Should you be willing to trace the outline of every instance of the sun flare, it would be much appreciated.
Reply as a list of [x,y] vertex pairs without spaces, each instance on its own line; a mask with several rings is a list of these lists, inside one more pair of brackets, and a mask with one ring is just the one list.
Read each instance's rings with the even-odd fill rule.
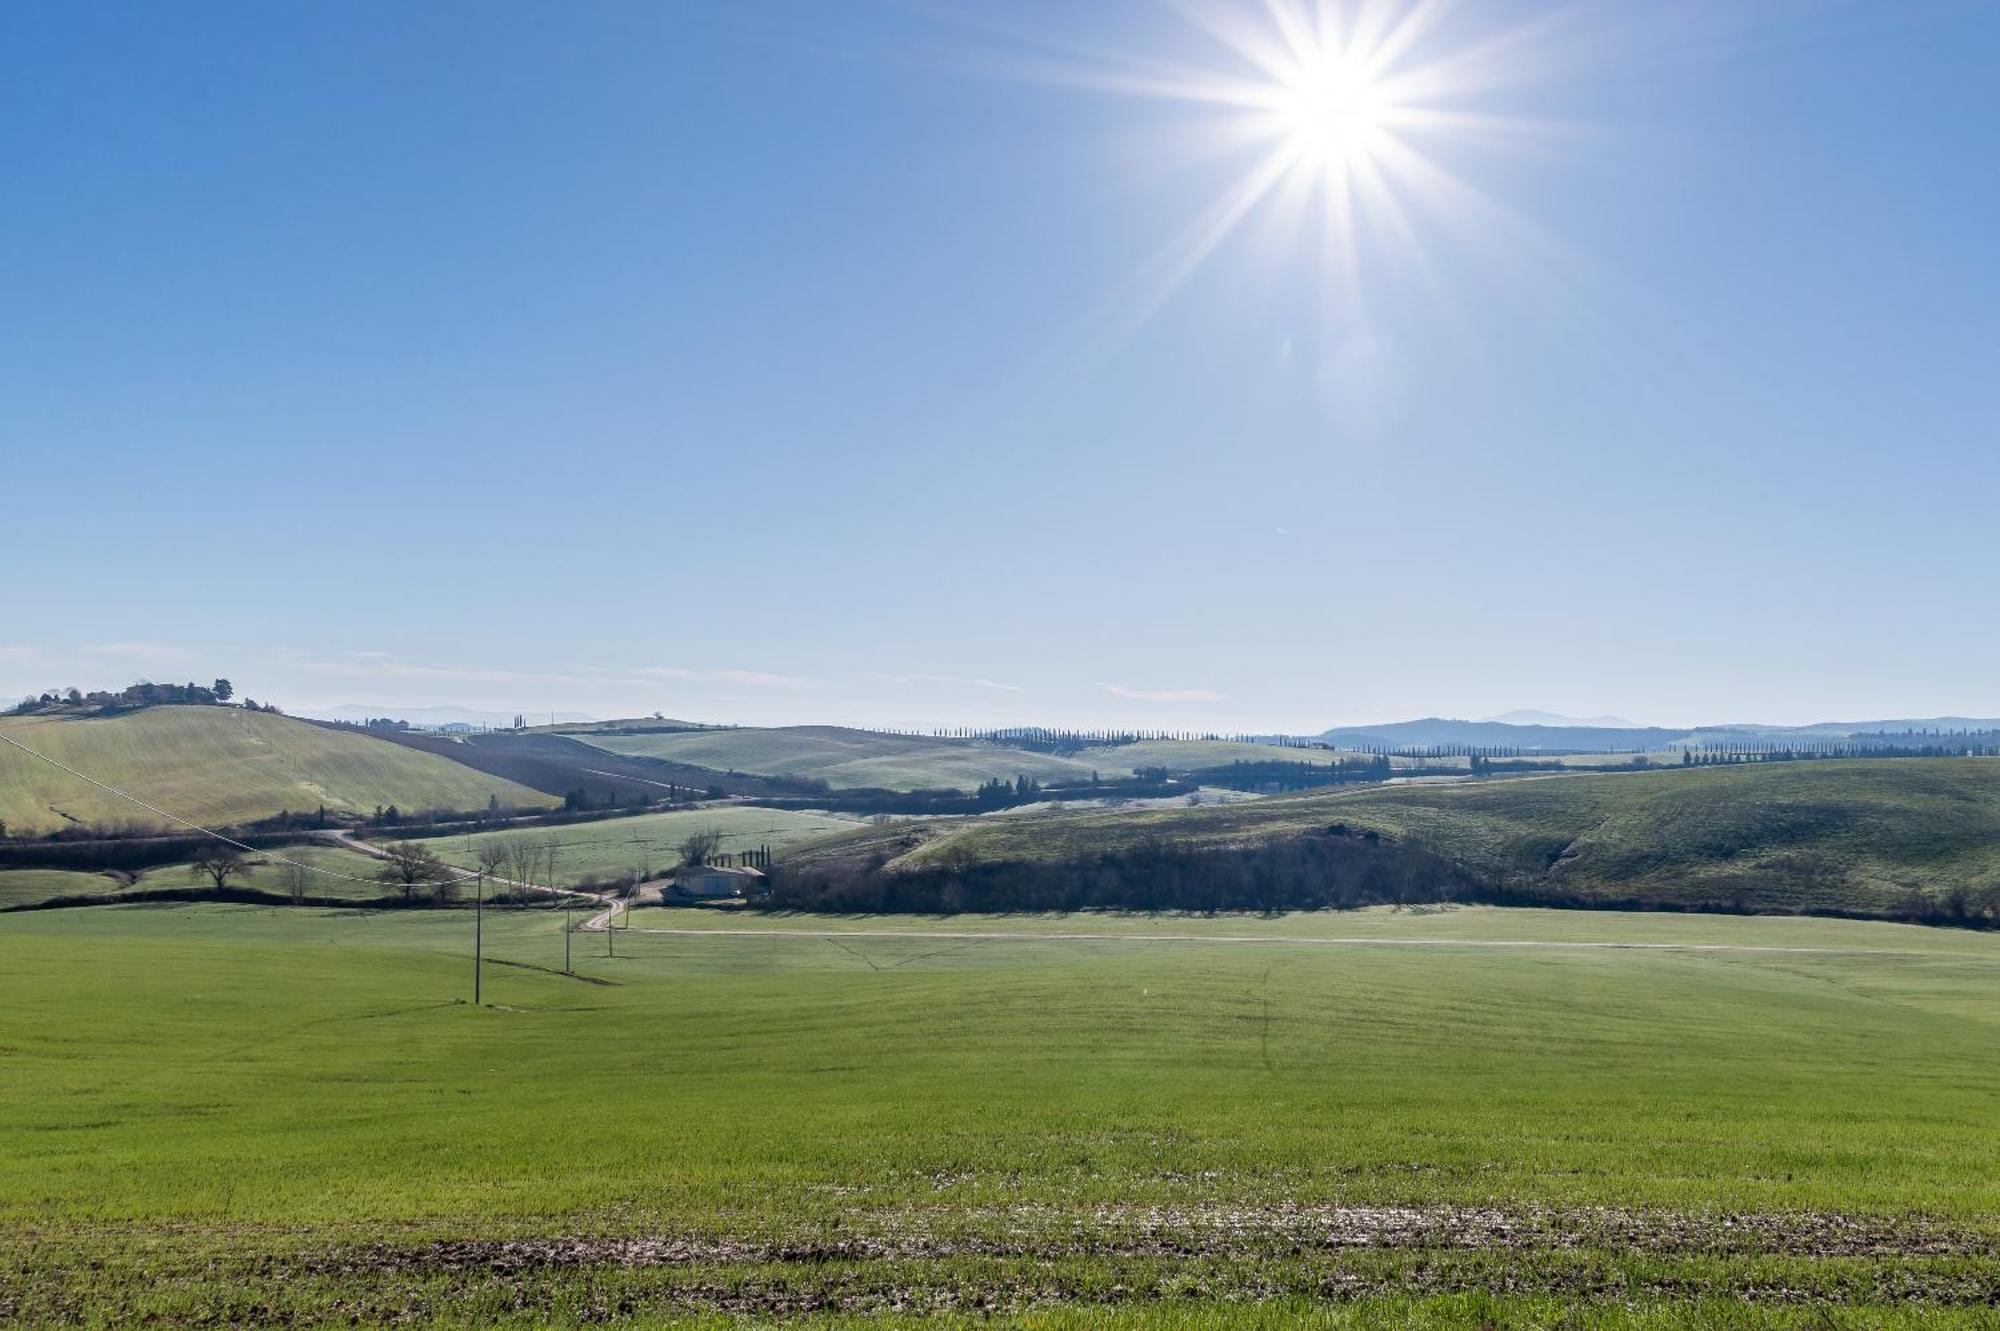
[[[1233,162],[1239,169],[1118,295],[1113,324],[1128,331],[1152,316],[1225,242],[1253,230],[1271,244],[1299,246],[1281,257],[1288,280],[1310,272],[1331,319],[1364,322],[1371,301],[1363,288],[1399,271],[1435,288],[1429,246],[1447,229],[1486,245],[1504,235],[1514,256],[1549,253],[1548,244],[1522,219],[1457,172],[1474,146],[1481,163],[1509,148],[1539,143],[1562,127],[1502,111],[1504,93],[1561,67],[1543,47],[1553,31],[1547,21],[1495,29],[1447,0],[1160,0],[1202,40],[1164,59],[1123,52],[1099,63],[1041,66],[1045,76],[1108,93],[1183,104],[1205,113],[1189,139],[1189,163]],[[1251,225],[1262,214],[1272,225]]]
[[1275,88],[1274,122],[1295,167],[1316,172],[1342,172],[1376,155],[1384,143],[1393,109],[1374,79],[1354,62],[1334,60],[1320,66],[1302,66]]

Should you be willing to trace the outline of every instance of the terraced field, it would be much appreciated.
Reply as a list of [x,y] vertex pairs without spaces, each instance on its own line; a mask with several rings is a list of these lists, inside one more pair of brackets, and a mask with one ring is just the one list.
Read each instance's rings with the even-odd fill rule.
[[[372,812],[377,805],[394,805],[406,810],[484,808],[491,797],[508,806],[545,807],[558,802],[554,797],[439,757],[388,743],[357,732],[331,729],[281,716],[223,707],[164,706],[108,717],[0,717],[0,732],[98,780],[142,795],[150,803],[178,816],[210,824],[233,825],[292,811]],[[75,823],[163,825],[156,816],[7,746],[0,746],[0,818],[15,835],[47,832]]]

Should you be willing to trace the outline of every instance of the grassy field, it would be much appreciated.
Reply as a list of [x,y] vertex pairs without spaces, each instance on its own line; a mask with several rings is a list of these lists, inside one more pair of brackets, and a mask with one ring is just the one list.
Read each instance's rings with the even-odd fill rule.
[[110,895],[122,886],[120,880],[102,874],[63,870],[0,870],[0,909],[64,897]]
[[[821,778],[836,788],[876,788],[898,790],[952,787],[969,790],[994,777],[1011,781],[1022,774],[1046,783],[1088,780],[1093,764],[972,740],[909,737],[827,726],[794,727],[630,735],[577,734],[573,736],[611,752],[666,759],[715,770],[785,777]],[[1105,775],[1123,774],[1125,767],[1105,769]]]
[[[396,805],[406,810],[483,808],[492,796],[509,806],[548,806],[555,798],[440,758],[349,731],[338,731],[275,715],[218,707],[173,706],[101,718],[0,717],[0,733],[108,784],[140,793],[151,803],[182,817],[211,824],[237,824],[291,811],[371,812],[378,805]],[[0,747],[0,818],[14,834],[52,831],[73,822],[159,824],[161,819],[4,745]]]
[[1887,912],[1912,891],[1938,900],[1958,889],[1975,895],[2000,887],[2000,762],[1986,759],[1911,759],[1788,763],[1634,773],[1518,778],[1472,783],[1378,787],[1196,808],[1065,812],[930,822],[914,834],[908,827],[872,829],[814,850],[826,856],[866,854],[877,845],[900,852],[899,864],[920,865],[955,858],[1059,860],[1166,839],[1217,847],[1304,834],[1338,823],[1439,852],[1491,881],[1555,893],[1580,902],[1634,899],[1755,909]]
[[553,837],[559,845],[558,876],[567,884],[591,877],[606,881],[634,870],[660,875],[678,862],[681,843],[696,831],[713,830],[720,834],[722,852],[736,854],[768,846],[774,854],[827,836],[852,831],[864,824],[856,818],[764,808],[719,806],[603,820],[554,828],[534,828],[426,839],[442,860],[464,868],[478,868],[477,849],[488,843],[508,845],[525,839],[541,845]]
[[[291,872],[277,857],[332,872],[309,872],[304,881],[309,898],[367,900],[392,893],[394,889],[371,880],[380,866],[361,854],[320,842],[304,842],[247,855],[245,869],[230,880],[230,887],[289,897],[291,890]],[[151,867],[133,875],[57,870],[0,870],[0,909],[76,897],[114,898],[164,891],[182,891],[210,886],[208,877],[196,875],[187,863]]]
[[[291,891],[291,871],[279,858],[330,872],[307,872],[303,888],[310,898],[370,899],[392,894],[396,889],[373,881],[382,865],[356,851],[316,842],[304,842],[246,856],[246,870],[231,880],[231,885],[287,897]],[[138,875],[130,890],[139,892],[204,886],[210,880],[194,875],[187,864],[151,868]]]
[[644,910],[624,935],[577,937],[579,980],[562,976],[557,915],[490,911],[486,1008],[469,1006],[468,913],[127,906],[0,917],[0,1135],[32,1148],[0,1153],[0,1308],[19,1322],[656,1324],[996,1309],[1053,1326],[1562,1325],[1573,1303],[1610,1325],[1813,1325],[1841,1325],[1974,1325],[1999,1292],[2000,938],[1887,924],[1476,910],[1224,919],[827,920]]

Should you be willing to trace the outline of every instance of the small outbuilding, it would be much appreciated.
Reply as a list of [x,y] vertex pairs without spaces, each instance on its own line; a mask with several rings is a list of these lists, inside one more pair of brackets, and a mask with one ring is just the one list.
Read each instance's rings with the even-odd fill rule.
[[686,900],[722,900],[755,895],[761,889],[765,876],[759,869],[704,865],[681,867],[674,872],[672,885],[666,894]]

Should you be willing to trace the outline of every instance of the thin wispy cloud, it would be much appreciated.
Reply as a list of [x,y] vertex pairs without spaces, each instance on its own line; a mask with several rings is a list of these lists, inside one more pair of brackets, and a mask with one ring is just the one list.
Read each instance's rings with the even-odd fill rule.
[[875,672],[866,676],[870,681],[903,686],[925,684],[1017,694],[1027,692],[1023,686],[983,677],[970,677],[918,672],[905,674],[896,674]]
[[84,646],[81,650],[83,655],[94,658],[152,665],[182,665],[192,663],[196,658],[195,654],[179,646],[141,642],[114,642]]
[[452,684],[457,683],[582,688],[610,683],[647,684],[666,682],[793,690],[811,687],[812,680],[774,672],[737,668],[702,669],[656,666],[623,669],[576,665],[564,671],[527,671],[481,666],[427,664],[396,658],[384,653],[356,651],[331,659],[295,658],[286,662],[291,668],[319,678]]
[[801,677],[766,671],[736,668],[698,669],[679,667],[642,667],[631,672],[632,678],[643,681],[670,681],[694,684],[713,683],[759,688],[793,690],[810,688],[814,681]]
[[32,664],[42,659],[42,653],[39,648],[27,645],[0,645],[0,664],[13,665],[23,665]]
[[485,667],[441,666],[398,660],[375,653],[354,653],[352,659],[315,660],[311,659],[292,661],[291,667],[305,674],[323,678],[353,680],[387,680],[413,682],[568,686],[581,682],[581,677],[556,673],[518,671]]
[[1123,700],[1165,704],[1208,703],[1222,701],[1223,695],[1213,690],[1188,688],[1152,689],[1133,688],[1117,684],[1101,682],[1095,686],[1099,689]]

